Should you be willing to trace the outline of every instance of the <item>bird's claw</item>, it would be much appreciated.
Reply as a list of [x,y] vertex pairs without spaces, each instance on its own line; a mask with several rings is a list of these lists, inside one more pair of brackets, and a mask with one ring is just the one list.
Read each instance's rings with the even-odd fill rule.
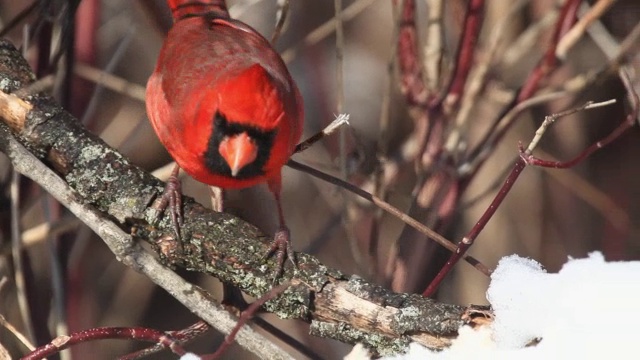
[[284,267],[285,256],[289,259],[293,266],[294,270],[299,270],[297,265],[295,252],[293,250],[290,239],[290,233],[288,227],[281,227],[275,234],[269,250],[263,258],[265,260],[275,254],[277,262],[277,269],[274,278],[274,284],[283,273]]
[[164,213],[167,208],[169,208],[170,214],[176,237],[179,241],[181,239],[180,230],[183,224],[182,207],[181,184],[177,176],[172,175],[168,179],[162,195],[157,199],[151,207],[159,213]]

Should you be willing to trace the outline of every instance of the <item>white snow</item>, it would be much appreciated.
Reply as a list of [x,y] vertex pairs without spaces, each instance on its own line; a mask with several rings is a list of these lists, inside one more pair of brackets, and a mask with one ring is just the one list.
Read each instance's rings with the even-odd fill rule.
[[201,358],[201,357],[193,353],[186,353],[180,357],[180,360],[200,360]]
[[[502,259],[492,276],[487,298],[494,309],[495,321],[491,326],[476,330],[466,326],[460,329],[459,336],[449,349],[436,353],[413,343],[407,355],[385,359],[614,359],[640,359],[640,261],[622,262],[606,262],[602,254],[595,252],[585,259],[570,259],[558,273],[547,273],[538,262],[513,255]],[[537,344],[529,346],[534,340],[540,340]]]

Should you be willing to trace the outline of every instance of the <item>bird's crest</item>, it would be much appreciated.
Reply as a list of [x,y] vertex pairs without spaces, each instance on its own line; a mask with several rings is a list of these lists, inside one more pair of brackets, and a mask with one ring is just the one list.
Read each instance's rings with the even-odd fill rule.
[[174,21],[175,23],[181,19],[198,16],[211,16],[221,18],[230,18],[226,4],[226,0],[202,0],[198,1],[186,0],[168,0],[169,7],[170,7]]
[[280,119],[283,113],[283,106],[275,80],[267,71],[264,67],[257,63],[252,65],[226,81],[224,85],[220,86],[220,90],[218,93],[220,108],[221,112],[227,116],[229,120],[242,123],[246,121],[259,126],[267,130],[271,130]]

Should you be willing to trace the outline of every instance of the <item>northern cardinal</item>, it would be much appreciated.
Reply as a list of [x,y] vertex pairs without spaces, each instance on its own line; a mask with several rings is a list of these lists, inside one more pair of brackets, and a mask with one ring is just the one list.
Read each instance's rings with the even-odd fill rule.
[[303,101],[298,89],[283,61],[267,40],[251,27],[230,17],[224,0],[195,1],[168,0],[175,21],[162,47],[156,67],[147,84],[146,100],[148,116],[158,137],[181,169],[200,182],[225,189],[243,188],[266,182],[276,201],[280,224],[268,255],[276,251],[280,271],[282,271],[285,253],[295,263],[280,200],[281,186],[281,170],[292,154],[301,136],[303,124]]

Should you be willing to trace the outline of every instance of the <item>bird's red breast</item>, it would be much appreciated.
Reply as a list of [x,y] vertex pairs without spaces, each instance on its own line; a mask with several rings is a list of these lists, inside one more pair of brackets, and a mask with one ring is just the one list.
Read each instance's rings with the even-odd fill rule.
[[[303,117],[302,99],[296,86],[282,60],[266,39],[244,23],[228,18],[224,1],[175,1],[169,1],[176,22],[165,40],[156,68],[147,85],[147,111],[152,124],[159,138],[180,167],[198,181],[223,188],[240,188],[279,178],[281,169],[291,155],[301,136]],[[242,166],[233,170],[234,164]]]

